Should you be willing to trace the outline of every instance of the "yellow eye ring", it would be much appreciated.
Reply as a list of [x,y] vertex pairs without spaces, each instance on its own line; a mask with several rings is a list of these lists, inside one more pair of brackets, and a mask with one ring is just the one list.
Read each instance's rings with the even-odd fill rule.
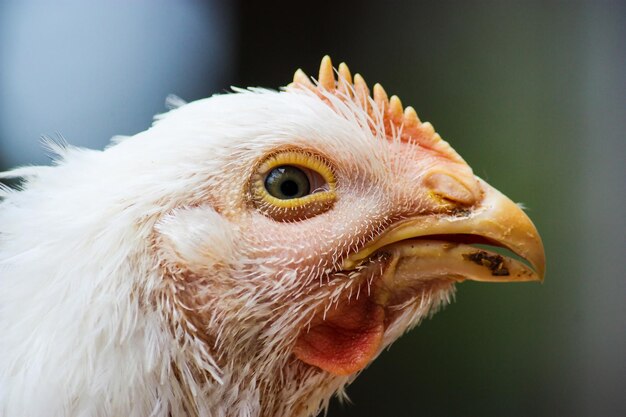
[[321,213],[331,208],[337,197],[335,176],[331,167],[322,157],[306,151],[290,150],[275,153],[266,158],[257,168],[251,180],[251,189],[252,199],[256,207],[265,214],[277,220],[287,221],[305,219]]

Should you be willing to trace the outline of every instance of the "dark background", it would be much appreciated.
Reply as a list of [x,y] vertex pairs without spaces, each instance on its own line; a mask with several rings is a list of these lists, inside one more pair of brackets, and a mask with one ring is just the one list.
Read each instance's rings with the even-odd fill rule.
[[321,56],[330,53],[336,65],[343,60],[370,83],[381,82],[390,94],[398,94],[406,105],[414,105],[422,120],[429,120],[481,176],[515,200],[524,202],[543,237],[549,262],[545,284],[490,285],[471,282],[460,286],[455,303],[398,341],[347,389],[354,405],[332,404],[329,416],[626,416],[626,137],[626,3],[605,1],[399,1],[319,2],[137,1],[49,2],[0,0],[0,169],[31,163],[49,163],[38,139],[42,134],[61,135],[72,144],[102,149],[114,134],[134,134],[148,127],[154,114],[164,111],[164,98],[171,92],[189,101],[227,90],[230,85],[278,87],[287,84],[298,67],[315,76]]

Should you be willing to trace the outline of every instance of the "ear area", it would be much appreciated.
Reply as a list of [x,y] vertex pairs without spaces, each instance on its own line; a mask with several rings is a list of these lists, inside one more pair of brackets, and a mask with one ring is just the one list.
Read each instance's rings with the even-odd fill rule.
[[235,245],[238,233],[235,226],[210,206],[195,206],[175,209],[161,219],[155,226],[156,237],[155,242],[157,253],[162,264],[173,272],[186,271],[201,275],[211,273],[235,262],[239,259]]

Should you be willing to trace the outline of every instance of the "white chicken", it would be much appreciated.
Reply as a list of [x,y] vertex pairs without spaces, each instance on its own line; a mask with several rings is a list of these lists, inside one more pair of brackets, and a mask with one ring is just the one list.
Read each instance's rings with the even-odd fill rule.
[[[316,83],[298,70],[291,85],[281,92],[261,89],[240,90],[187,104],[158,117],[152,128],[98,151],[51,144],[59,157],[52,166],[19,168],[0,175],[24,179],[19,190],[0,188],[0,417],[89,417],[93,416],[158,417],[301,417],[314,416],[386,347],[406,331],[450,301],[456,283],[468,279],[487,281],[520,281],[543,279],[544,253],[537,231],[519,207],[473,174],[471,168],[416,113],[376,85],[372,96],[360,75],[353,78],[344,63],[334,72],[329,57],[324,57]],[[473,246],[477,242],[511,249],[531,265]]]

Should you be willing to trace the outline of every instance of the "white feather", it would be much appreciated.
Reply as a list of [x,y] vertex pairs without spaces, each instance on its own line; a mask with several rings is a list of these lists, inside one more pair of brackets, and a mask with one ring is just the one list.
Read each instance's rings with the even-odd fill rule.
[[[276,416],[293,415],[308,416],[327,406],[331,394],[341,390],[354,377],[334,377],[307,366],[289,363],[294,324],[306,325],[318,307],[352,290],[360,279],[346,277],[343,285],[326,287],[296,308],[287,296],[303,300],[309,285],[333,267],[338,252],[361,239],[355,232],[378,222],[383,225],[391,203],[383,198],[385,191],[397,185],[387,175],[394,162],[388,141],[368,128],[369,116],[356,104],[328,96],[333,108],[311,93],[300,91],[278,92],[254,88],[185,104],[179,99],[168,99],[173,110],[157,118],[152,128],[124,140],[117,139],[104,151],[84,150],[53,142],[45,145],[59,157],[53,167],[24,167],[0,174],[0,178],[23,178],[22,191],[0,190],[0,304],[0,417],[155,416],[257,416],[269,410]],[[243,232],[270,220],[249,212],[246,183],[260,157],[273,150],[287,147],[313,149],[332,157],[345,179],[341,188],[355,190],[355,199],[337,204],[337,218],[332,226],[314,218],[307,223],[326,240],[307,239],[297,224],[285,224],[285,236],[252,236]],[[175,294],[191,290],[203,304],[192,308],[205,311],[207,331],[184,317],[191,307],[182,304]],[[389,342],[443,300],[430,300],[393,329]],[[321,260],[306,270],[307,280],[301,281],[300,253],[314,253]],[[264,257],[245,248],[260,248],[273,255]],[[210,344],[197,335],[206,331],[211,333]],[[164,279],[164,267],[172,277]]]

